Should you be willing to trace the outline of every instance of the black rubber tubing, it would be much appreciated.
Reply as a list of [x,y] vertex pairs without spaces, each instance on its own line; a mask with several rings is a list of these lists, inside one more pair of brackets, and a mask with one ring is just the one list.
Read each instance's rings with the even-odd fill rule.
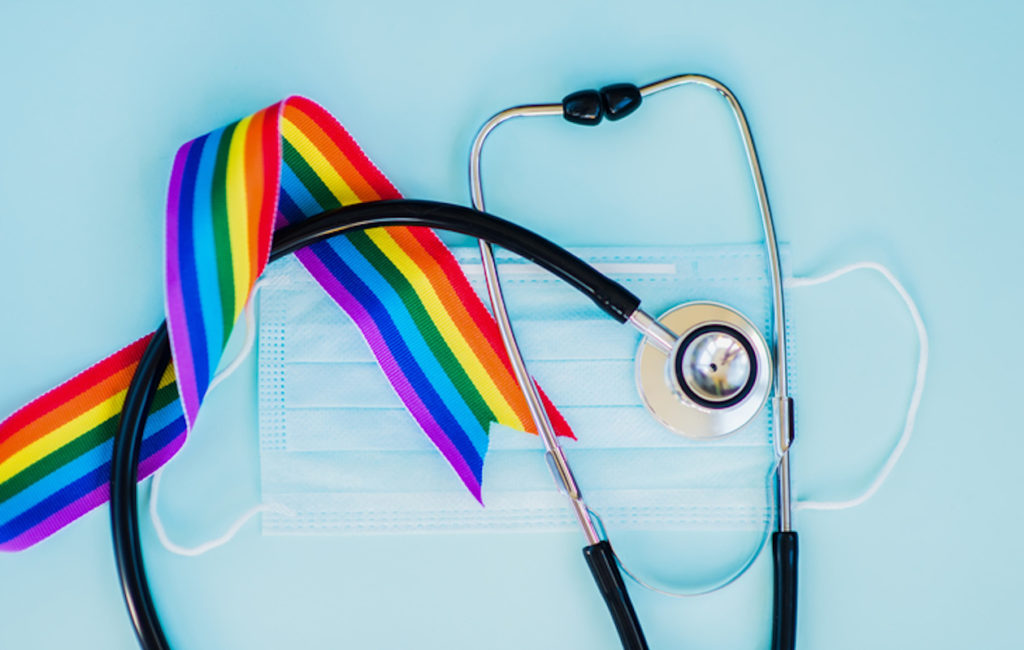
[[125,403],[113,445],[110,481],[110,509],[114,555],[126,607],[141,648],[148,650],[169,650],[169,646],[160,623],[148,584],[141,548],[136,486],[138,474],[137,469],[145,426],[159,381],[171,358],[166,323],[162,323],[149,342],[137,367],[126,395]]
[[600,592],[609,610],[624,650],[648,650],[648,646],[636,613],[625,585],[610,542],[603,540],[596,544],[584,547],[583,553]]
[[774,532],[772,539],[774,566],[774,586],[772,639],[771,650],[794,650],[796,643],[797,581],[798,546],[798,537],[796,531]]
[[423,226],[468,235],[502,247],[542,267],[577,289],[619,322],[625,322],[639,306],[640,300],[632,293],[565,249],[533,232],[509,221],[464,206],[421,200],[395,200],[362,203],[336,209],[279,230],[276,234],[271,260],[286,255],[317,241],[347,231],[383,226]]
[[[355,204],[326,212],[280,229],[275,233],[271,261],[339,234],[375,227],[394,226],[422,226],[470,235],[503,247],[543,267],[582,292],[616,320],[624,322],[639,306],[639,299],[623,287],[559,246],[528,230],[500,218],[459,205],[417,200],[396,200]],[[145,650],[170,650],[150,591],[142,553],[137,498],[138,461],[150,407],[161,377],[170,361],[170,348],[166,326],[163,322],[150,340],[130,384],[113,446],[110,487],[110,508],[114,555],[125,603],[141,648]]]

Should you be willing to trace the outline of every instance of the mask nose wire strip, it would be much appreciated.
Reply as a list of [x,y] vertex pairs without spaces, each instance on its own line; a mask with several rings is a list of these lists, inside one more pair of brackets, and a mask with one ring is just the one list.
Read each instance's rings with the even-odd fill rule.
[[867,488],[857,496],[847,500],[829,501],[803,500],[796,503],[796,510],[841,510],[855,507],[864,503],[876,494],[890,475],[909,443],[913,432],[925,384],[929,355],[929,340],[924,321],[914,300],[902,284],[886,266],[876,262],[862,261],[845,266],[824,275],[804,278],[792,278],[786,282],[787,288],[799,288],[819,285],[833,280],[852,272],[860,270],[870,270],[879,273],[894,289],[905,305],[911,317],[919,342],[918,360],[913,391],[908,406],[902,432],[886,461]]

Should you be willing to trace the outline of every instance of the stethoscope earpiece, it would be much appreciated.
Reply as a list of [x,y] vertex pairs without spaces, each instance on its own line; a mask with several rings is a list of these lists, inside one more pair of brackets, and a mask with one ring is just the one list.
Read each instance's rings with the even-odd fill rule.
[[661,316],[657,322],[677,334],[676,344],[668,354],[646,338],[642,340],[637,355],[636,371],[637,387],[644,405],[655,418],[670,430],[692,438],[718,438],[735,432],[748,423],[764,406],[771,390],[773,370],[768,346],[763,336],[749,319],[730,307],[714,302],[692,302],[675,307]]

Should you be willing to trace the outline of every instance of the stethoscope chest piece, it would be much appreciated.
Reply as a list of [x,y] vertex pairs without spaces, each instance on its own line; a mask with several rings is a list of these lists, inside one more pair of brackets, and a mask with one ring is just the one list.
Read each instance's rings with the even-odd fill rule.
[[693,302],[678,306],[661,315],[659,322],[679,336],[669,355],[646,340],[641,342],[637,355],[637,386],[645,406],[656,419],[672,431],[694,438],[715,438],[733,433],[749,422],[765,404],[772,385],[772,364],[768,346],[760,331],[742,314],[724,305],[710,302]]

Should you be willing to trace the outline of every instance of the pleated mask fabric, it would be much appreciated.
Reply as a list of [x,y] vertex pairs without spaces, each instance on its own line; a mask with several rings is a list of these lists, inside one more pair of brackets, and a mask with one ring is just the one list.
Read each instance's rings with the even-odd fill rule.
[[[284,506],[263,514],[263,531],[268,534],[318,534],[570,530],[576,526],[545,464],[541,442],[500,425],[491,426],[489,459],[484,473],[483,510],[436,457],[380,371],[352,323],[293,260],[282,260],[267,269],[259,297],[258,387],[262,502]],[[563,442],[588,501],[609,528],[617,530],[761,530],[773,514],[767,480],[774,463],[770,404],[742,430],[722,440],[693,440],[669,432],[644,410],[635,386],[634,358],[640,335],[604,316],[583,296],[546,272],[500,249],[499,266],[513,322],[530,370],[562,412],[578,439]],[[658,314],[686,301],[713,300],[740,310],[770,339],[770,289],[761,245],[746,246],[578,248],[573,251],[643,298],[648,311]],[[482,270],[476,248],[456,248],[452,250],[475,290],[483,291]]]

